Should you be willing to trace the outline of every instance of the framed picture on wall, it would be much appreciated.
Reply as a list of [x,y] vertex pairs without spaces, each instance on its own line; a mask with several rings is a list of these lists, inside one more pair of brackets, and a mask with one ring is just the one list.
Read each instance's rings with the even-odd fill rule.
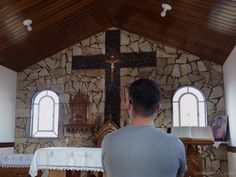
[[222,115],[214,117],[212,121],[212,126],[211,124],[212,128],[213,134],[215,141],[226,141],[227,139],[227,116],[225,115]]

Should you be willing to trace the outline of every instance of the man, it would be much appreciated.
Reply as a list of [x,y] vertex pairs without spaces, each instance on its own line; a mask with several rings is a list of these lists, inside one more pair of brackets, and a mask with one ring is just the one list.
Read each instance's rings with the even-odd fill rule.
[[180,140],[173,136],[165,133],[154,127],[154,120],[159,112],[160,108],[160,100],[161,96],[160,89],[154,81],[147,79],[141,79],[132,83],[128,90],[129,96],[127,103],[127,108],[130,118],[130,122],[128,126],[110,134],[105,137],[102,144],[102,161],[104,170],[109,177],[183,177],[186,170],[186,163],[185,152],[183,144]]

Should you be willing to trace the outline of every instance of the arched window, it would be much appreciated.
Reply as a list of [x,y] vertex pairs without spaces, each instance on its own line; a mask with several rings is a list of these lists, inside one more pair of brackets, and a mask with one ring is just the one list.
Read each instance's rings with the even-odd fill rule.
[[52,91],[48,90],[45,90],[40,92],[35,95],[32,101],[31,120],[31,136],[34,137],[57,137],[58,135],[58,131],[59,111],[59,98],[57,94]]
[[204,94],[198,89],[191,86],[186,86],[179,89],[174,93],[173,100],[173,126],[198,126],[203,127],[207,126],[207,119],[206,104],[206,100]]

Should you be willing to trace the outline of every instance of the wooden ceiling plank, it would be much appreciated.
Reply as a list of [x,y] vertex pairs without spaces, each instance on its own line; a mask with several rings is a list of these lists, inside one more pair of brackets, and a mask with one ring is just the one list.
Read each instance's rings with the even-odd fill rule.
[[[220,40],[221,35],[217,35],[215,34],[220,34],[211,30],[210,29],[208,33],[203,33],[206,35],[202,36],[203,32],[202,31],[206,29],[198,28],[196,29],[196,27],[192,24],[189,22],[181,23],[178,21],[174,21],[173,23],[167,24],[160,24],[159,27],[163,29],[167,29],[171,28],[171,30],[177,29],[181,29],[177,32],[184,32],[184,35],[190,35],[194,37],[197,37],[203,41],[207,42],[210,40],[208,40],[210,37],[211,44],[213,39],[215,44],[217,44],[216,47],[218,47],[222,45],[222,42],[226,42],[226,40],[223,36]],[[144,26],[146,25],[145,19],[141,19],[140,17],[135,18],[134,16],[133,18],[129,20],[132,20],[133,25],[138,24],[136,25],[140,24]],[[156,29],[157,25],[153,22],[148,22],[148,24],[154,24],[150,27]],[[122,16],[119,16],[121,19],[117,19],[118,22],[119,20],[121,24],[122,23]],[[127,23],[129,23],[128,21]],[[195,28],[196,30],[194,30]],[[169,20],[170,22],[170,19]]]
[[[31,2],[24,0],[26,1],[19,1],[18,3],[14,3],[14,5],[10,6],[6,9],[5,10],[0,12],[0,21],[3,21],[12,16],[17,15],[15,16],[19,15],[21,16],[21,15],[24,10],[32,8],[32,6],[33,6],[37,5],[41,3],[41,1],[29,1]],[[47,2],[46,0],[45,2]]]
[[[212,40],[208,40],[210,34],[203,36],[202,36],[199,34],[190,33],[188,28],[187,28],[184,33],[184,26],[185,25],[176,23],[180,27],[171,27],[171,28],[167,26],[161,26],[158,31],[155,32],[159,34],[161,33],[161,35],[165,36],[165,33],[168,32],[174,32],[177,34],[182,34],[182,36],[184,36],[195,39],[197,41],[201,42],[201,41],[209,45],[213,46],[222,50],[221,45],[222,47],[222,41],[226,49],[226,46],[230,46],[230,42],[226,40],[225,39],[220,42],[217,40],[215,40],[215,42],[210,41]],[[137,18],[137,21],[131,21],[128,23],[126,23],[127,25],[132,26],[137,26],[137,28],[141,28],[141,26],[146,26],[147,29],[152,29],[156,30],[155,25],[154,23],[152,26],[150,22],[148,27],[146,24],[142,24],[142,20],[138,20]],[[218,45],[215,43],[218,42]],[[214,37],[213,35],[212,38]],[[119,24],[121,24],[120,22]],[[200,31],[199,29],[198,31]],[[216,37],[215,39],[217,39]]]
[[[215,47],[211,48],[208,46],[203,44],[203,46],[198,44],[196,45],[198,46],[187,45],[183,45],[183,42],[181,42],[183,38],[181,36],[177,37],[179,36],[175,33],[173,34],[169,33],[165,35],[170,37],[168,38],[164,37],[166,36],[160,35],[156,35],[156,33],[152,33],[152,35],[150,32],[146,33],[144,37],[146,37],[150,39],[154,39],[156,41],[162,42],[172,47],[176,47],[183,50],[188,51],[188,52],[196,55],[202,58],[217,62],[218,63],[222,64],[222,60],[225,60],[225,56],[227,56],[227,53],[220,53],[216,51],[221,51],[214,48]],[[144,33],[142,33],[142,29],[140,32],[140,28],[133,29],[133,28],[129,26],[124,28],[128,28],[123,30],[127,30],[136,34]],[[212,50],[214,50],[214,55],[211,55],[211,58],[207,53]],[[179,40],[175,40],[176,37]],[[166,40],[167,39],[169,40]],[[203,47],[200,47],[201,46]]]
[[[4,19],[5,25],[0,24],[0,62],[17,70],[22,69],[56,52],[61,49],[65,48],[74,43],[104,30],[111,25],[121,28],[156,41],[162,42],[180,49],[184,49],[189,52],[210,60],[223,63],[235,44],[236,38],[235,12],[236,2],[228,0],[227,1],[213,0],[206,1],[198,0],[191,1],[181,0],[170,2],[173,8],[164,19],[159,16],[162,10],[161,5],[162,1],[148,0],[139,1],[135,0],[85,0],[77,1],[65,0],[37,1],[30,0],[16,1],[13,5],[11,0],[5,0],[5,6],[0,9],[0,18]],[[22,22],[25,17],[32,18],[33,22],[33,29],[30,33],[26,33],[24,26],[22,26]],[[19,56],[21,63],[14,57]],[[7,13],[8,17],[3,15]]]
[[[69,9],[68,9],[65,7],[56,14],[56,12],[54,15],[47,18],[46,21],[40,21],[45,24],[46,23],[47,25],[38,24],[35,21],[35,27],[32,32],[35,33],[40,30],[47,28],[47,27],[52,25],[52,23],[62,23],[63,21],[61,19],[65,18],[64,22],[65,20],[66,22],[68,17],[69,19],[69,15],[70,17],[72,12],[73,12],[77,15],[75,16],[79,16],[79,13],[77,13],[78,10],[81,14],[83,12],[88,13],[87,16],[90,16],[89,12],[88,12],[81,7],[78,5],[77,4],[77,8],[74,6],[68,6]],[[17,37],[22,37],[28,34],[25,34],[25,29],[23,26],[22,29],[18,30],[17,28],[12,32],[17,31],[21,32],[17,35],[19,36]],[[12,35],[13,39],[14,40],[15,33],[13,33],[11,35],[10,33],[8,40]],[[89,4],[86,5],[90,8],[92,7],[94,7]],[[56,21],[54,17],[54,16],[58,19]],[[92,8],[91,11],[95,9],[96,8]],[[68,13],[67,14],[66,16],[64,12]],[[3,43],[4,43],[4,41],[0,41]],[[84,8],[86,9],[88,7]],[[71,10],[74,9],[74,11]],[[76,17],[75,18],[76,20]],[[37,25],[37,28],[36,26]]]

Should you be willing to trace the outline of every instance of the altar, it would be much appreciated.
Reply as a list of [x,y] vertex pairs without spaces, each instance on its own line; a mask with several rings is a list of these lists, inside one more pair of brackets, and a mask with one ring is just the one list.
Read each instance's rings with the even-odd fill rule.
[[84,171],[88,171],[103,172],[102,168],[101,155],[101,148],[84,148],[62,147],[51,147],[49,148],[42,148],[37,150],[33,156],[30,166],[29,174],[33,177],[37,176],[38,170],[42,169],[43,170],[48,169],[46,170],[50,170],[49,176],[51,177],[55,176],[60,177],[65,177],[66,175],[66,170]]

